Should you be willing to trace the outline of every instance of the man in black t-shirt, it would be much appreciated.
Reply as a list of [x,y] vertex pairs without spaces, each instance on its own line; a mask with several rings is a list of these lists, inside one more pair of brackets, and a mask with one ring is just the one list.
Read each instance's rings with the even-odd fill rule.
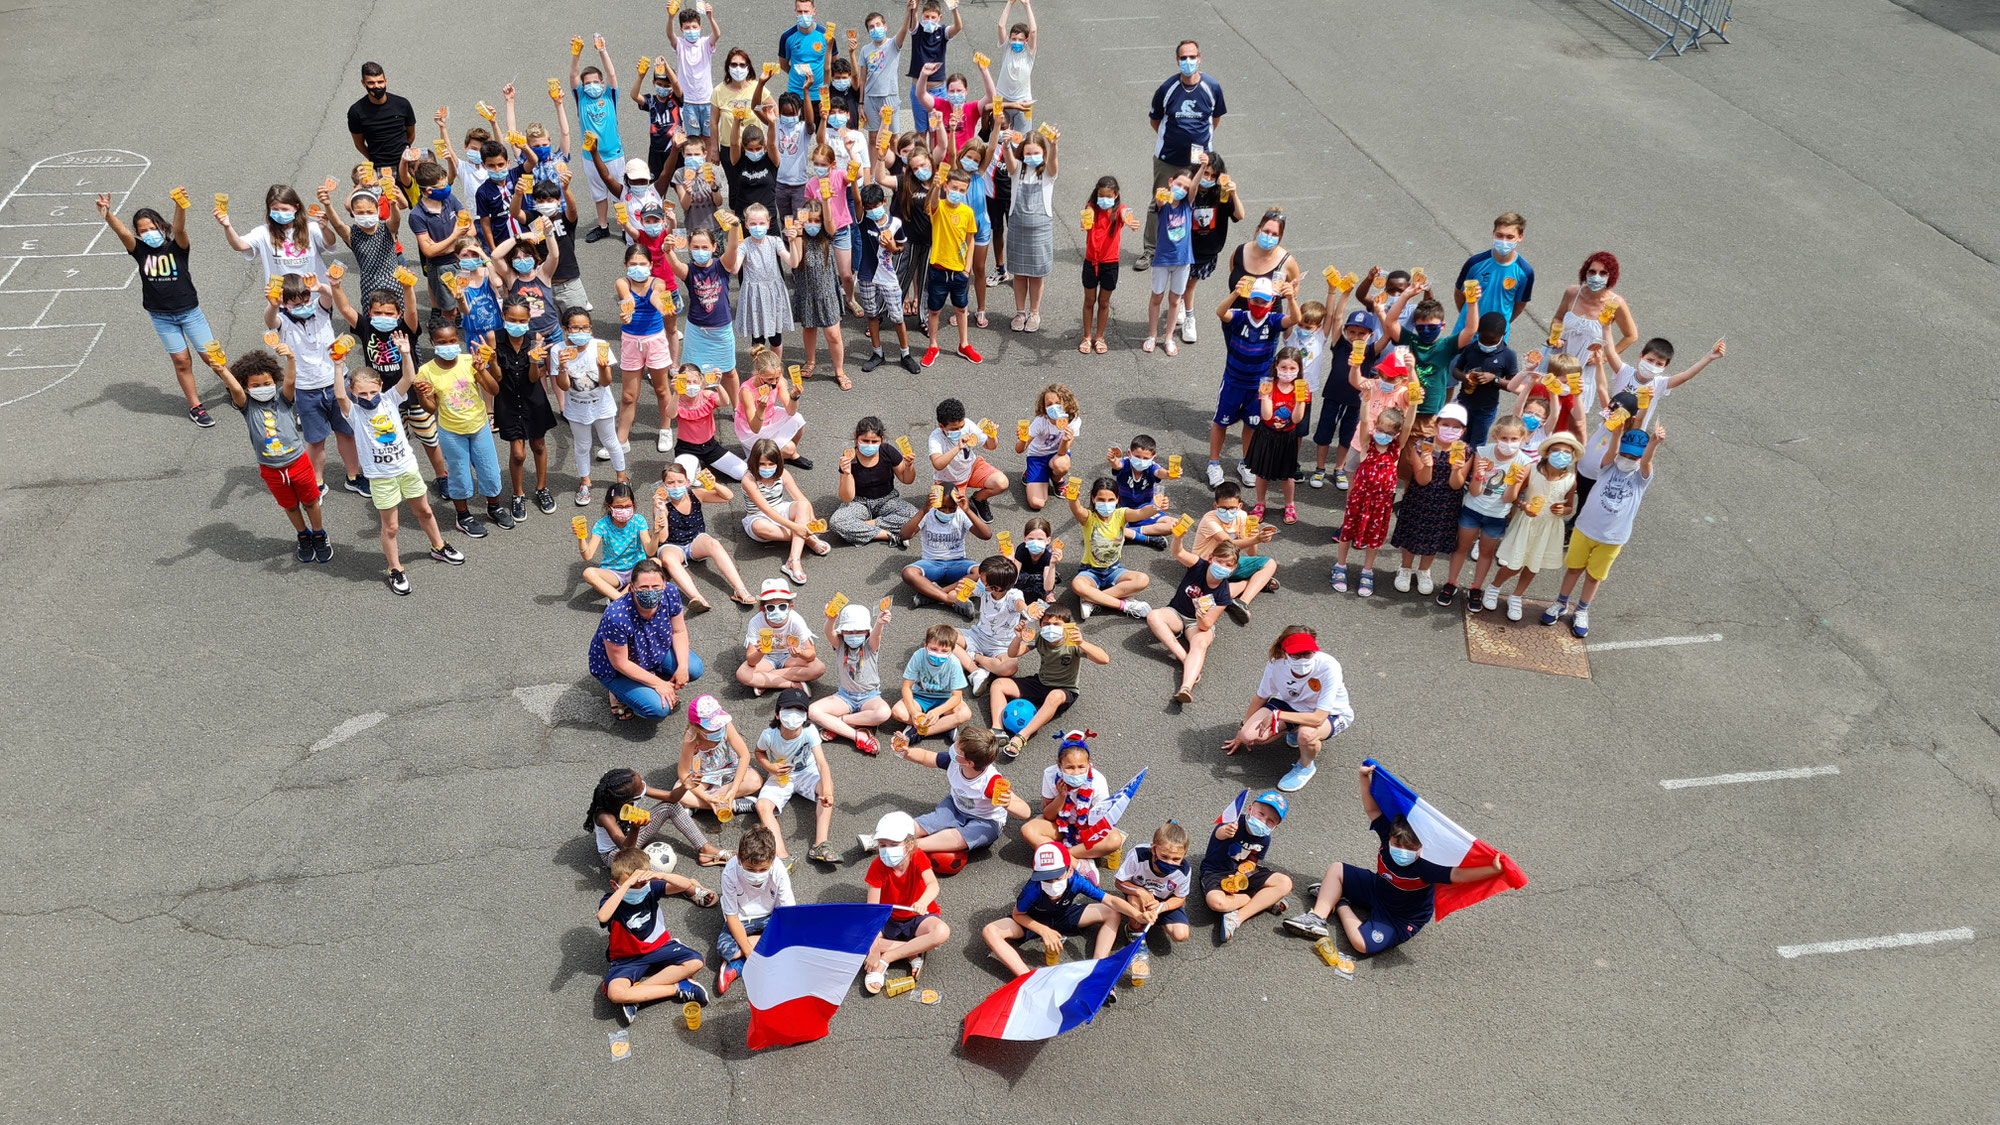
[[378,168],[397,166],[404,151],[414,143],[417,120],[411,103],[403,97],[388,92],[386,74],[379,63],[370,61],[363,64],[361,71],[365,96],[351,105],[347,113],[348,125],[356,150]]

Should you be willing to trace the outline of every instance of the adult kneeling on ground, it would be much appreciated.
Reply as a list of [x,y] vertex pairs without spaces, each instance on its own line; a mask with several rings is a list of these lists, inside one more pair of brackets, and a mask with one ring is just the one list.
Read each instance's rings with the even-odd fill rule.
[[624,720],[637,716],[658,720],[670,715],[677,704],[677,692],[704,672],[699,655],[691,654],[681,595],[666,578],[664,568],[656,560],[646,559],[635,565],[627,592],[609,604],[593,638],[588,663],[590,672],[607,688],[614,716]]

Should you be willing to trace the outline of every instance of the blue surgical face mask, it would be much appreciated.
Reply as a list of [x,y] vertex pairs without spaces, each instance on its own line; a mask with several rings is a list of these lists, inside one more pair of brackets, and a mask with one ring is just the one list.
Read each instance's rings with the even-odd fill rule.
[[745,154],[750,161],[762,161],[766,159],[766,154],[765,150],[759,149],[757,150],[746,150]]
[[1269,251],[1277,248],[1280,241],[1279,236],[1266,232],[1259,231],[1256,236],[1256,244],[1260,250]]
[[811,173],[814,178],[823,179],[830,178],[832,171],[831,166],[815,165],[811,168]]
[[498,182],[504,181],[507,176],[507,169],[488,169],[486,174],[489,181]]
[[316,304],[309,303],[304,305],[293,307],[288,306],[286,310],[287,314],[297,321],[306,321],[312,319],[316,311]]
[[1493,253],[1500,255],[1510,255],[1518,248],[1518,241],[1496,238],[1492,242]]
[[698,152],[687,152],[684,156],[685,165],[691,171],[699,171],[705,162],[705,156]]
[[690,260],[697,265],[706,265],[712,260],[712,250],[696,248],[690,250]]
[[1394,440],[1394,435],[1379,431],[1374,431],[1371,436],[1373,443],[1377,446],[1386,446]]
[[1055,644],[1061,641],[1065,630],[1063,625],[1059,623],[1051,623],[1040,627],[1038,632],[1042,640],[1050,644]]
[[280,226],[290,225],[296,217],[296,211],[282,211],[273,209],[267,213],[271,221]]
[[371,316],[369,322],[374,331],[383,332],[393,331],[397,326],[398,322],[396,318],[389,316]]
[[1557,450],[1549,453],[1546,458],[1550,466],[1559,470],[1568,470],[1574,462],[1574,456],[1566,450]]
[[434,347],[434,354],[437,360],[446,364],[450,364],[456,361],[462,352],[458,344],[439,344]]
[[530,327],[530,323],[525,321],[520,322],[502,321],[502,327],[510,337],[519,338],[525,336]]
[[1117,204],[1117,197],[1097,196],[1096,203],[1099,209],[1108,210],[1114,208]]
[[1022,156],[1023,165],[1029,168],[1039,168],[1044,163],[1044,157],[1038,153],[1032,153]]
[[1059,423],[1067,417],[1066,409],[1059,403],[1051,403],[1044,408],[1048,418]]
[[1199,70],[1199,57],[1193,58],[1179,58],[1178,67],[1181,74],[1185,76],[1194,76]]
[[804,233],[809,236],[816,236],[820,234],[823,228],[822,223],[812,222],[804,222],[802,226]]
[[[1089,772],[1078,774],[1063,772],[1062,777],[1063,782],[1073,789],[1085,787],[1090,783],[1091,777]],[[1060,626],[1057,631],[1060,632]]]
[[916,166],[912,169],[914,174],[920,182],[929,182],[932,177],[932,170],[927,166]]
[[951,655],[927,651],[926,655],[928,662],[933,666],[941,667],[951,659]]
[[768,229],[768,224],[752,224],[747,227],[747,232],[752,239],[761,239],[766,236]]
[[795,115],[781,115],[778,118],[778,123],[781,128],[788,130],[795,127],[799,124],[800,118]]
[[1031,556],[1040,556],[1048,549],[1048,541],[1028,539],[1023,544]]
[[812,13],[800,13],[797,17],[797,25],[800,30],[809,30],[813,27],[814,21],[814,17]]
[[150,248],[157,248],[163,245],[165,240],[163,233],[157,230],[148,230],[138,235],[139,241]]
[[870,38],[872,42],[879,43],[884,42],[887,37],[886,27],[875,26],[868,29]]
[[976,171],[979,166],[979,161],[972,157],[966,157],[961,160],[961,166],[968,171]]
[[520,274],[530,273],[535,268],[536,262],[532,257],[519,257],[512,259],[511,263],[515,271]]
[[600,98],[606,93],[606,87],[601,81],[583,84],[582,93],[588,98],[595,99]]
[[585,331],[583,332],[566,332],[566,338],[569,343],[579,348],[592,342],[591,332]]
[[1476,340],[1476,345],[1481,352],[1486,353],[1493,353],[1498,351],[1502,345],[1500,342],[1489,344],[1481,340]]
[[1242,509],[1225,509],[1217,508],[1214,513],[1218,520],[1225,524],[1232,524],[1243,515]]
[[670,485],[665,489],[669,500],[678,501],[687,497],[689,491],[688,487],[684,485]]
[[1267,838],[1271,832],[1271,827],[1258,817],[1246,815],[1244,819],[1244,826],[1250,835],[1261,838]]
[[1428,345],[1436,342],[1441,334],[1443,326],[1439,324],[1425,324],[1415,326],[1415,332],[1420,342]]
[[1143,473],[1152,469],[1156,463],[1154,459],[1149,457],[1144,458],[1130,455],[1127,459],[1129,467],[1135,472]]
[[458,269],[461,274],[468,274],[475,272],[483,266],[483,261],[476,258],[458,260]]
[[649,237],[656,237],[662,233],[665,224],[658,222],[642,223],[641,228],[642,232]]
[[639,606],[645,608],[658,608],[664,601],[666,592],[664,588],[646,588],[633,590],[632,595],[635,603]]
[[645,901],[650,889],[650,885],[632,888],[623,893],[623,901],[629,904],[637,905]]
[[[843,113],[833,113],[828,116],[828,127],[835,131],[844,131],[848,123],[848,117]],[[837,90],[844,90],[850,84],[843,80],[836,80],[833,84]]]
[[1111,518],[1117,509],[1116,502],[1100,501],[1094,503],[1093,507],[1098,516],[1105,519]]
[[1182,201],[1186,199],[1187,193],[1185,189],[1177,185],[1170,188],[1171,199],[1176,202]]
[[1530,433],[1538,432],[1542,425],[1542,419],[1534,415],[1527,415],[1522,418],[1522,422],[1526,430]]
[[955,205],[964,205],[966,198],[966,193],[962,191],[952,190],[947,192],[947,198],[949,202]]
[[933,19],[925,19],[920,21],[919,26],[921,30],[928,34],[937,32],[941,26],[941,22]]
[[875,457],[880,451],[882,443],[878,442],[857,442],[856,448],[859,455],[863,457]]
[[870,221],[878,223],[885,219],[887,214],[886,207],[876,207],[866,211],[865,214]]
[[687,27],[682,30],[682,37],[684,41],[690,44],[699,43],[700,35],[699,25]]
[[649,265],[641,264],[627,266],[626,273],[629,280],[635,282],[642,282],[651,276]]
[[1015,40],[1010,42],[1010,50],[1016,53],[1020,53],[1025,51],[1027,47],[1027,43],[1023,40]]
[[1591,274],[1586,276],[1584,284],[1590,290],[1594,292],[1601,291],[1608,287],[1609,278],[1602,275]]
[[1392,863],[1401,866],[1406,866],[1412,863],[1418,858],[1419,852],[1415,850],[1407,849],[1390,844],[1385,847]]
[[780,469],[776,466],[765,464],[758,466],[758,474],[761,479],[771,479],[775,477]]
[[[853,82],[849,79],[844,79],[836,78],[831,80],[831,85],[834,90],[838,92],[845,92],[851,89]],[[840,125],[832,126],[835,128],[843,128],[845,123],[843,118]],[[833,119],[829,116],[829,124],[832,124]]]
[[1208,574],[1211,579],[1218,582],[1227,580],[1233,572],[1233,567],[1210,564],[1207,569]]

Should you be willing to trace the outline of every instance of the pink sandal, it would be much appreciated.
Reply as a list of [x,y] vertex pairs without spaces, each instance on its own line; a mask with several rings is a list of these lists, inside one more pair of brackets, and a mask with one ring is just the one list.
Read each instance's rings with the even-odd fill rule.
[[1249,514],[1254,518],[1262,519],[1266,512],[1266,505],[1262,502],[1257,502],[1250,510]]
[[1295,504],[1287,504],[1284,509],[1283,516],[1283,522],[1286,524],[1295,524],[1298,518]]

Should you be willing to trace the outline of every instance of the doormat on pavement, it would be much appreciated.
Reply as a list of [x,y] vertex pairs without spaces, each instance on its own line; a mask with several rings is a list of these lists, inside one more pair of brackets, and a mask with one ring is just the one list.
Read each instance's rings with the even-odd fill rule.
[[1505,667],[1540,673],[1586,679],[1591,677],[1585,642],[1571,634],[1566,620],[1548,628],[1539,624],[1539,616],[1549,603],[1526,600],[1522,621],[1512,623],[1506,619],[1503,599],[1499,610],[1463,614],[1468,659],[1475,663]]

